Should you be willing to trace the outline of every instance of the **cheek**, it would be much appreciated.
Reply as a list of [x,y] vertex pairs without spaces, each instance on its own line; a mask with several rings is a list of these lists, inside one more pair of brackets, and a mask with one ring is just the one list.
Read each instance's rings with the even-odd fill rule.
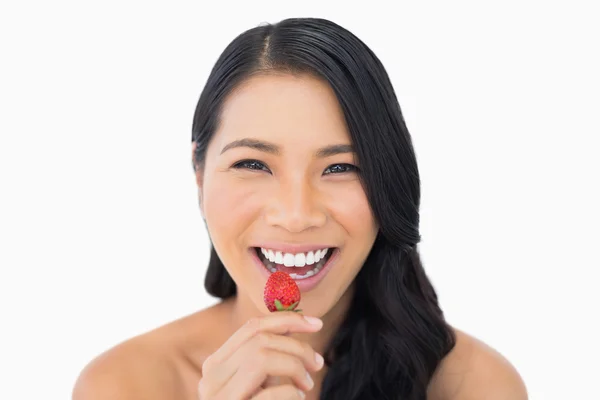
[[229,176],[216,176],[206,181],[203,192],[203,205],[205,216],[211,237],[214,242],[220,242],[224,240],[232,244],[235,240],[231,239],[239,239],[241,235],[251,224],[260,210],[260,197],[257,192],[256,187],[236,181],[238,180]]
[[370,237],[376,234],[377,228],[370,206],[365,193],[359,182],[355,182],[343,188],[336,190],[335,195],[330,196],[330,204],[329,208],[334,219],[339,222],[351,238],[369,240]]

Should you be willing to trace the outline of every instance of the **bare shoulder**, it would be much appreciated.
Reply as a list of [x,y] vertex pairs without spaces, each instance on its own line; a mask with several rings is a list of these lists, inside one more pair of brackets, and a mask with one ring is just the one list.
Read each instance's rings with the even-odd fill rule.
[[73,400],[116,399],[156,399],[168,396],[176,397],[177,383],[176,385],[177,375],[174,360],[167,354],[157,349],[160,345],[155,342],[156,338],[151,334],[145,334],[126,341],[104,352],[89,363],[80,374],[73,390]]
[[528,400],[526,387],[520,375],[514,366],[500,353],[486,344],[465,332],[455,329],[456,337],[456,346],[440,364],[431,381],[428,394],[428,400]]
[[191,399],[197,397],[196,390],[203,360],[219,342],[214,335],[219,335],[217,319],[219,314],[216,310],[219,306],[214,306],[159,327],[151,331],[127,340],[104,352],[90,362],[80,373],[74,386],[72,396],[72,400],[121,399],[133,400],[140,399],[150,400],[157,399]]

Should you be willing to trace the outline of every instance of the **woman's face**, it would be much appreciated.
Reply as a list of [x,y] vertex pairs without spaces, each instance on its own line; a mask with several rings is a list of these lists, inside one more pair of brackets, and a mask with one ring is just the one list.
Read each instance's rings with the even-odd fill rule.
[[302,293],[300,308],[312,315],[322,316],[332,308],[346,291],[362,266],[375,240],[377,227],[357,172],[356,159],[341,109],[333,92],[327,84],[313,77],[270,74],[252,77],[230,95],[224,105],[220,125],[208,146],[204,170],[198,173],[198,180],[201,205],[213,246],[237,285],[239,296],[245,296],[261,310],[267,312],[263,299],[263,289],[269,275],[276,269],[292,274]]

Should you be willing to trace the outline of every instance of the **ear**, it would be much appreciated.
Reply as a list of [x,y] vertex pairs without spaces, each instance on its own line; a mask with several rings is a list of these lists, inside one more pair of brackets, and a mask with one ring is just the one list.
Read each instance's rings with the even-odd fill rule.
[[196,171],[198,168],[196,162],[195,152],[196,152],[197,145],[196,141],[192,141],[192,144],[191,149],[192,149],[191,154],[191,158],[193,170]]
[[201,216],[205,221],[205,216],[203,207],[203,203],[201,191],[199,188],[198,195],[199,207],[201,215]]
[[192,143],[192,163],[194,171],[195,177],[196,182],[198,190],[198,197],[200,210],[203,220],[204,218],[203,201],[202,197],[203,189],[203,172],[196,163],[195,153],[197,144],[194,140]]

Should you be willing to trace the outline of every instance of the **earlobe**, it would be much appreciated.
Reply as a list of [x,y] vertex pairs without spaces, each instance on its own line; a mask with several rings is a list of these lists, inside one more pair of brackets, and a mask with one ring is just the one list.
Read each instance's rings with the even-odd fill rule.
[[201,191],[199,189],[198,199],[200,212],[203,219],[205,219],[205,216],[203,208],[203,204]]
[[201,215],[204,220],[204,213],[202,189],[203,188],[202,181],[202,177],[200,171],[196,171],[196,179],[198,191],[198,203]]
[[197,144],[194,140],[192,143],[192,161],[196,182],[198,190],[198,202],[201,215],[204,221],[205,217],[203,206],[202,192],[203,190],[203,172],[198,166],[196,162],[196,155],[195,155]]
[[201,195],[203,184],[203,175],[201,170],[200,169],[196,169],[194,173],[195,173],[195,178],[197,186],[199,191],[199,195]]

